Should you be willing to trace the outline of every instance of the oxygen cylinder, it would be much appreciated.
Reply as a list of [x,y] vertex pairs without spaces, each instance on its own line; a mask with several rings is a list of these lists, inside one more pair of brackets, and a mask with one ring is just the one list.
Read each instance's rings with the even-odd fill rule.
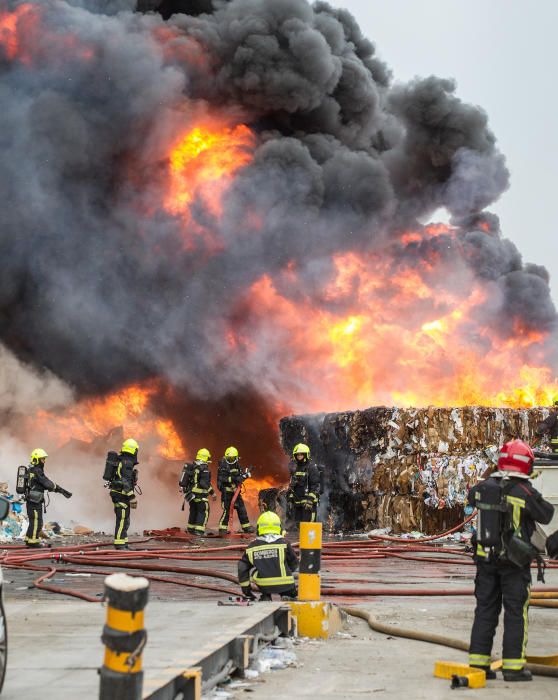
[[17,471],[16,488],[16,493],[20,495],[24,495],[27,491],[28,479],[28,472],[27,467],[22,465],[18,467]]
[[189,487],[190,478],[192,469],[192,467],[190,464],[186,463],[183,468],[180,478],[179,483],[179,488],[185,488]]
[[477,486],[475,493],[475,506],[478,510],[477,539],[478,543],[484,547],[499,547],[502,543],[502,535],[504,527],[504,514],[507,510],[503,497],[503,488],[499,481],[489,478]]
[[118,466],[120,461],[118,453],[114,451],[109,451],[107,454],[103,476],[103,480],[110,482],[114,480]]

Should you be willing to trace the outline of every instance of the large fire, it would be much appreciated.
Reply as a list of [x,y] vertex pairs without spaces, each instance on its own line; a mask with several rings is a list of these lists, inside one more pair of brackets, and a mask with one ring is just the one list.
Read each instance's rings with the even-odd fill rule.
[[[157,418],[150,409],[150,399],[157,391],[156,383],[150,382],[143,385],[134,385],[97,399],[84,399],[58,414],[40,411],[30,419],[33,430],[39,433],[54,447],[61,447],[70,439],[91,443],[97,439],[106,437],[115,427],[122,427],[127,436],[133,436],[139,441],[148,441],[161,457],[170,460],[184,460],[185,450],[183,442],[170,420]],[[119,449],[120,445],[116,444],[112,449]]]
[[[447,285],[448,265],[436,249],[419,257],[403,253],[434,239],[447,241],[447,248],[460,245],[458,228],[436,223],[395,234],[373,252],[353,250],[332,255],[333,273],[321,294],[324,304],[317,308],[298,288],[297,259],[289,260],[282,272],[294,294],[288,295],[272,274],[263,273],[237,301],[233,320],[213,341],[227,348],[228,362],[269,368],[271,378],[267,384],[269,421],[276,421],[285,410],[328,411],[377,405],[482,405],[520,407],[547,405],[558,388],[558,382],[540,350],[546,333],[523,327],[516,319],[508,320],[515,331],[504,342],[488,321],[483,321],[481,310],[489,296],[498,298],[494,286],[474,278],[465,267],[459,269],[460,278]],[[158,208],[182,220],[186,248],[201,239],[205,244],[199,264],[226,250],[227,243],[198,213],[199,205],[217,221],[222,217],[228,193],[240,172],[252,163],[260,136],[241,119],[216,108],[174,135],[167,143],[163,181],[166,187]],[[89,442],[118,426],[141,442],[148,442],[164,460],[189,459],[205,441],[204,436],[187,436],[172,417],[159,417],[152,399],[160,391],[161,379],[154,376],[151,381],[135,384],[101,397],[82,399],[60,414],[40,412],[28,420],[57,447],[72,437]],[[44,57],[44,42],[50,42],[50,57],[71,54],[88,61],[95,55],[73,35],[47,27],[36,4],[21,4],[12,12],[0,11],[0,49],[5,59],[27,65]],[[153,40],[161,43],[162,55],[181,56],[170,51],[181,32],[170,29],[153,31]],[[246,229],[256,231],[272,212],[255,210],[245,212]],[[199,46],[191,40],[181,48],[205,61]],[[251,500],[255,488],[273,483],[254,479],[246,487]],[[219,419],[206,427],[208,437],[219,433]],[[478,228],[491,236],[490,227],[482,221]]]

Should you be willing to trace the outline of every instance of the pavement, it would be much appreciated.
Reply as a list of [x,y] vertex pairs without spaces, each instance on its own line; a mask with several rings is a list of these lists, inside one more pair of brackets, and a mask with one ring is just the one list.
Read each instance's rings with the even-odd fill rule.
[[[295,646],[299,666],[261,675],[240,690],[231,690],[229,697],[282,700],[310,697],[349,699],[365,696],[414,699],[454,698],[457,693],[481,693],[483,698],[557,698],[558,679],[538,677],[530,684],[507,684],[502,680],[489,682],[485,690],[450,690],[448,681],[432,677],[435,660],[467,662],[464,652],[372,632],[364,621],[351,618],[346,631],[326,642],[308,641]],[[47,699],[97,697],[98,679],[96,672],[102,662],[103,648],[99,640],[106,612],[100,604],[78,601],[30,587],[37,573],[4,569],[9,638],[8,671],[2,699],[17,700],[40,697]],[[445,634],[468,641],[474,608],[473,596],[431,597],[356,596],[354,590],[365,590],[472,589],[475,568],[465,556],[459,561],[450,553],[435,561],[399,559],[322,560],[323,586],[345,588],[348,594],[331,598],[334,602],[371,609],[380,620],[397,626]],[[217,592],[154,582],[145,618],[149,637],[144,657],[146,693],[176,672],[196,664],[196,659],[227,638],[234,638],[249,628],[254,616],[265,615],[268,604],[258,604],[249,608],[217,607],[217,600],[227,596]],[[528,654],[558,653],[558,609],[531,608]],[[79,589],[93,596],[102,591],[103,576],[72,577],[60,568],[53,583]],[[236,567],[236,557],[219,561],[187,562],[200,567],[215,567],[232,573]],[[547,588],[558,589],[558,569],[546,571]],[[195,574],[185,578],[205,583],[212,579]],[[496,655],[501,648],[501,630],[493,647]]]
[[[501,679],[487,682],[487,688],[479,690],[450,690],[450,681],[433,678],[434,663],[437,659],[467,664],[467,655],[463,652],[426,643],[378,634],[370,629],[365,621],[350,617],[347,629],[326,642],[308,641],[294,647],[299,667],[272,671],[262,675],[248,687],[249,694],[242,688],[230,695],[235,700],[290,700],[301,698],[318,698],[322,700],[355,700],[366,697],[395,700],[437,700],[478,697],[493,700],[522,700],[529,699],[554,700],[558,695],[558,679],[537,677],[530,683],[506,683]],[[381,622],[407,628],[438,633],[464,640],[468,640],[474,608],[474,600],[462,598],[390,598],[357,606],[374,613]],[[531,608],[528,652],[533,654],[558,653],[558,610]],[[501,633],[497,633],[494,651],[501,649]]]
[[[51,599],[17,600],[9,597],[5,602],[8,625],[8,666],[2,700],[29,700],[39,697],[43,700],[59,700],[63,698],[97,698],[99,685],[97,670],[102,665],[104,649],[100,638],[107,610],[101,605],[52,597]],[[200,659],[230,640],[242,634],[260,619],[280,607],[279,603],[265,603],[246,608],[217,606],[217,602],[171,602],[151,601],[146,608],[145,621],[149,639],[143,656],[144,680],[144,695],[162,686],[183,670],[197,665]]]

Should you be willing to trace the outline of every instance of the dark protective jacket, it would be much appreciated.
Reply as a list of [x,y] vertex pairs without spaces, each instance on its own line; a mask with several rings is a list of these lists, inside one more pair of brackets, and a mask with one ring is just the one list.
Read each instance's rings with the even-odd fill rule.
[[135,467],[138,463],[136,456],[128,453],[120,453],[119,458],[119,464],[116,470],[115,478],[111,481],[110,489],[111,493],[130,498],[134,497],[134,487],[137,481],[137,471]]
[[211,475],[207,463],[202,461],[195,461],[192,466],[191,475],[189,481],[189,486],[184,490],[193,494],[195,498],[207,498],[207,496],[214,493],[214,490],[211,484]]
[[293,572],[298,568],[298,558],[291,545],[280,535],[261,535],[249,544],[238,564],[238,576],[241,587],[247,591],[250,586],[250,576],[262,591],[268,593],[280,593],[291,590],[294,586]]
[[547,433],[549,435],[551,447],[553,452],[558,453],[558,410],[552,410],[547,418],[537,425],[536,433],[539,437]]
[[[505,482],[505,498],[511,512],[511,527],[520,531],[522,540],[529,543],[536,527],[535,523],[548,524],[552,519],[554,512],[554,506],[543,498],[541,494],[533,487],[529,479],[515,476],[513,472],[507,472]],[[470,489],[468,496],[468,503],[475,508],[479,495],[479,489],[484,482],[480,482]],[[490,551],[476,543],[476,555],[483,559],[489,558]],[[493,480],[501,484],[504,472],[498,472],[486,481]]]
[[219,462],[217,477],[217,487],[219,491],[234,492],[237,486],[243,482],[244,480],[241,467],[238,460],[232,464],[229,464],[223,457]]
[[294,460],[289,464],[290,478],[289,490],[292,494],[295,502],[309,499],[317,503],[319,498],[321,483],[320,472],[316,464],[311,461],[301,464]]
[[44,499],[44,491],[57,491],[58,486],[44,474],[44,467],[41,463],[37,465],[29,465],[28,470],[28,484],[27,499],[32,502],[42,502]]

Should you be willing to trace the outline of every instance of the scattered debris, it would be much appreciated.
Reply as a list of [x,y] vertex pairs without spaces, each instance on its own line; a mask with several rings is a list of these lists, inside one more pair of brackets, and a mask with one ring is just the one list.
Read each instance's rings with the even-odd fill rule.
[[282,445],[288,455],[295,443],[302,441],[309,444],[313,458],[324,465],[327,485],[321,504],[324,512],[319,513],[333,531],[378,528],[396,533],[418,531],[429,534],[449,529],[463,519],[466,495],[470,486],[493,466],[498,446],[517,436],[533,441],[537,424],[548,415],[548,408],[515,409],[469,406],[457,408],[440,408],[408,409],[377,407],[359,411],[283,418],[280,423]]
[[92,529],[82,525],[76,525],[73,529],[73,534],[80,535],[88,535],[93,534],[94,531]]

